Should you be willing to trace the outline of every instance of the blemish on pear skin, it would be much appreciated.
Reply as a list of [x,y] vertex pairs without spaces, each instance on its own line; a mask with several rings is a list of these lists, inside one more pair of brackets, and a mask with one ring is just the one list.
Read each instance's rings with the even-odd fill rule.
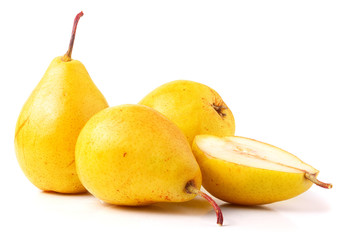
[[127,153],[128,152],[124,152],[123,157],[126,157]]
[[75,162],[75,159],[74,159],[66,166],[69,167]]
[[19,133],[24,126],[26,124],[30,117],[30,114],[21,124],[16,132],[15,137],[16,138]]

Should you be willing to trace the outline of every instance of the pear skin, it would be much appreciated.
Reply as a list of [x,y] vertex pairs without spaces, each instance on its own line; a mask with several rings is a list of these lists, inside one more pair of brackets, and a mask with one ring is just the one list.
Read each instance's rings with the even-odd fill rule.
[[153,108],[167,117],[177,125],[185,134],[191,145],[196,135],[205,134],[220,136],[234,135],[235,131],[235,122],[233,114],[217,92],[211,88],[203,84],[197,82],[185,80],[177,80],[165,84],[155,89],[142,99],[139,103]]
[[303,162],[295,156],[283,150],[271,145],[247,138],[239,137],[225,137],[221,138],[207,135],[200,135],[195,138],[192,148],[201,170],[203,178],[203,187],[212,195],[224,201],[236,204],[245,205],[254,205],[267,204],[292,198],[306,191],[312,186],[313,182],[325,188],[331,188],[333,185],[323,183],[317,180],[318,170]]
[[[103,109],[109,107],[104,97],[92,81],[86,69],[82,63],[76,60],[71,59],[71,50],[70,48],[65,56],[55,58],[49,66],[43,77],[24,105],[17,121],[15,132],[15,149],[17,158],[22,170],[29,180],[38,188],[45,191],[51,191],[63,193],[77,193],[86,191],[79,179],[76,172],[75,163],[75,146],[78,135],[82,128],[92,115]],[[71,42],[74,41],[77,22],[82,15],[82,11],[75,19]]]

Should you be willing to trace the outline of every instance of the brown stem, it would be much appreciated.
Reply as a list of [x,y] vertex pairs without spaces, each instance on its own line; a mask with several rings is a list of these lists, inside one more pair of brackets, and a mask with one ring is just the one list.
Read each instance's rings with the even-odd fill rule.
[[77,26],[79,19],[83,16],[83,12],[81,10],[81,12],[77,14],[74,20],[72,32],[70,41],[68,50],[64,56],[62,57],[62,61],[63,61],[67,62],[71,60],[71,57],[74,43],[76,32]]
[[315,184],[319,186],[327,189],[331,189],[332,188],[332,184],[328,183],[326,183],[322,182],[317,179],[315,174],[305,173],[305,177],[309,180]]
[[217,218],[217,224],[221,226],[223,225],[223,215],[221,210],[217,203],[213,200],[210,196],[196,188],[193,179],[186,184],[185,191],[190,194],[194,194],[199,195],[205,199],[211,204],[215,211]]

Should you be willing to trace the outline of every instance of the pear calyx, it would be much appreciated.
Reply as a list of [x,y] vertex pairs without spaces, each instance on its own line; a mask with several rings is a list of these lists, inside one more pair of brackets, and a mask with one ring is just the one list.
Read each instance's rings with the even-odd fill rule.
[[218,105],[214,103],[211,105],[215,110],[222,118],[226,116],[226,113],[223,111],[229,108],[228,107],[224,105]]
[[80,18],[84,15],[82,11],[81,12],[77,14],[74,20],[72,32],[70,41],[69,46],[69,47],[66,53],[61,59],[62,61],[67,62],[71,60],[72,51],[74,43],[76,32],[78,22]]
[[223,224],[223,215],[221,210],[217,203],[213,200],[210,196],[196,188],[193,180],[189,180],[191,181],[188,181],[185,187],[185,192],[189,194],[195,194],[200,196],[207,200],[212,206],[214,208],[217,218],[217,224],[220,226],[224,225]]
[[325,183],[320,181],[316,178],[316,174],[311,174],[306,172],[305,174],[305,178],[309,180],[315,184],[319,186],[327,189],[331,189],[332,188],[332,184],[328,183]]

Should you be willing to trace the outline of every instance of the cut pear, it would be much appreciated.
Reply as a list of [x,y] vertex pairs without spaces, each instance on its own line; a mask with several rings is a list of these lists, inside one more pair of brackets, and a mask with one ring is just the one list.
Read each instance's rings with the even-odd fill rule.
[[331,188],[332,185],[319,181],[316,177],[320,171],[303,162],[298,158],[290,153],[271,145],[251,139],[242,137],[232,136],[220,138],[215,136],[205,135],[197,135],[193,144],[193,151],[202,171],[203,181],[203,185],[211,194],[220,199],[232,203],[248,205],[265,204],[288,199],[296,196],[304,192],[310,188],[313,183],[325,188]]

